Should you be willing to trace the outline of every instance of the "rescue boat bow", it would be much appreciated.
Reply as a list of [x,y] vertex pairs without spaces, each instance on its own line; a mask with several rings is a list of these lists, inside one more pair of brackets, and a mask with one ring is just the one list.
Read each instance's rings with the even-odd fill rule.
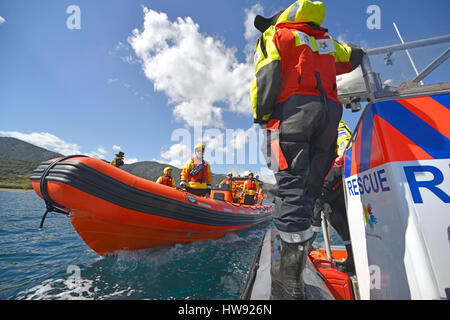
[[41,163],[33,173],[31,179],[35,192],[46,201],[48,211],[67,212],[75,229],[88,246],[101,255],[120,250],[133,250],[193,241],[217,239],[230,232],[238,231],[265,222],[271,218],[272,207],[264,205],[249,206],[196,196],[181,190],[162,185],[130,174],[101,160],[84,156],[70,156]]

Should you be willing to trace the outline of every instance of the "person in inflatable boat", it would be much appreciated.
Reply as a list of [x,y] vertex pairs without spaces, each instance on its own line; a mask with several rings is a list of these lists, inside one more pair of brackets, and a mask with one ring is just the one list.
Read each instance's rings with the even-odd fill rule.
[[248,175],[248,179],[244,182],[243,189],[243,193],[245,197],[244,200],[244,204],[252,205],[255,204],[255,197],[257,200],[258,196],[258,193],[260,188],[258,182],[254,177],[254,176],[253,172],[249,171]]
[[232,172],[230,172],[226,175],[228,176],[220,182],[219,185],[220,188],[224,189],[224,188],[229,190],[230,192],[231,190],[233,197],[235,194],[235,184],[233,180],[233,176]]
[[175,188],[176,186],[175,179],[171,176],[172,170],[172,168],[170,167],[166,167],[163,171],[163,175],[158,178],[156,182],[157,183],[165,185],[171,187]]
[[255,75],[251,85],[250,96],[253,109],[254,123],[258,123],[264,131],[265,142],[262,147],[262,152],[266,159],[268,166],[274,173],[277,183],[278,193],[275,198],[274,223],[282,242],[280,253],[280,266],[273,269],[272,290],[281,299],[305,299],[305,288],[302,274],[308,253],[309,243],[313,237],[311,226],[314,202],[319,197],[325,176],[334,158],[338,124],[342,115],[342,105],[337,96],[336,75],[352,71],[360,65],[364,52],[358,47],[348,44],[342,44],[332,39],[327,29],[321,26],[325,18],[325,5],[321,1],[298,0],[286,9],[269,18],[265,18],[259,15],[255,17],[254,26],[263,33],[257,42],[253,59]]
[[124,165],[124,160],[123,162],[124,156],[124,152],[120,151],[116,156],[110,163],[110,164],[119,168],[120,166]]
[[189,192],[200,196],[204,196],[208,193],[210,193],[211,187],[212,178],[211,169],[209,163],[203,159],[204,152],[205,148],[204,144],[200,143],[194,147],[194,157],[189,160],[185,165],[181,172],[181,178],[180,187],[185,189]]

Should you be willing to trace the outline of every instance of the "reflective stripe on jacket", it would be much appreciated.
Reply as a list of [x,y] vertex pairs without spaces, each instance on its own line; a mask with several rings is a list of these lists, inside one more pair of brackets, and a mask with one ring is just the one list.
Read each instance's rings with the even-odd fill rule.
[[350,140],[352,133],[351,131],[346,124],[341,121],[338,128],[338,134],[336,150],[335,150],[337,155],[339,156],[343,155],[346,148],[347,148],[347,144],[349,144],[349,148],[352,144]]
[[[255,76],[252,82],[250,95],[254,114],[254,123],[266,123],[272,114],[276,105],[282,103],[294,94],[319,96],[324,92],[328,98],[340,103],[337,97],[336,74],[340,74],[350,72],[359,65],[362,59],[362,50],[348,45],[343,45],[332,39],[325,28],[306,23],[288,20],[290,15],[282,13],[275,26],[270,26],[257,41],[253,61],[255,68]],[[298,13],[294,17],[300,17]]]
[[191,188],[198,189],[206,189],[207,185],[211,185],[212,177],[210,166],[208,162],[204,161],[203,162],[204,165],[203,168],[197,175],[193,176],[190,173],[192,169],[201,163],[195,158],[191,158],[185,165],[181,172],[181,180],[187,182],[187,186]]
[[246,195],[254,195],[257,193],[259,189],[259,185],[257,181],[249,179],[245,181],[243,190]]

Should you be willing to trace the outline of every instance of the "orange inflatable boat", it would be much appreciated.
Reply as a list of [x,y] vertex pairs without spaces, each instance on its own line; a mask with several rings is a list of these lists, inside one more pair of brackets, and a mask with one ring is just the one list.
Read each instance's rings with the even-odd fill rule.
[[39,167],[35,169],[31,178],[34,190],[46,202],[47,210],[41,223],[41,227],[47,213],[53,211],[64,213],[70,216],[72,225],[87,245],[101,256],[119,250],[134,250],[194,241],[217,239],[228,233],[251,227],[271,219],[272,207],[263,205],[250,206],[198,196],[135,176],[98,159],[77,155],[56,159],[41,163]]

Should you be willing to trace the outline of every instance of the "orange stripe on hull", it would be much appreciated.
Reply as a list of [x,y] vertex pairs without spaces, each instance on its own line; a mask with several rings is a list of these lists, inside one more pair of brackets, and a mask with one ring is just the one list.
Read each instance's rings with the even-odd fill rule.
[[351,172],[350,175],[353,176],[353,175],[358,173],[360,168],[360,160],[361,146],[361,142],[362,122],[359,127],[355,141],[352,148]]

